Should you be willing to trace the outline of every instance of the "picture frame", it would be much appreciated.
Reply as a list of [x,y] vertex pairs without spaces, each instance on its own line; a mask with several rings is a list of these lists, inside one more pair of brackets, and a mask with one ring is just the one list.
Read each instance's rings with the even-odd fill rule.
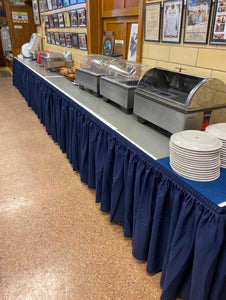
[[63,6],[66,7],[70,5],[70,0],[63,0]]
[[46,28],[50,28],[49,19],[48,15],[45,15],[45,26]]
[[54,26],[53,15],[50,15],[48,16],[49,20],[49,28],[54,28]]
[[86,33],[78,33],[79,47],[80,50],[87,50],[87,42]]
[[64,21],[64,17],[62,12],[58,13],[59,28],[64,28],[65,26]]
[[52,1],[50,0],[46,0],[47,5],[48,9],[48,11],[51,11],[53,9],[52,6]]
[[72,33],[66,32],[65,35],[65,43],[66,47],[70,47],[71,48],[72,47],[71,34]]
[[160,1],[158,2],[146,3],[145,6],[145,13],[144,18],[145,22],[144,29],[144,40],[146,41],[150,41],[159,42],[160,40],[160,32],[161,12],[161,3]]
[[130,34],[130,38],[128,50],[127,60],[136,62],[137,43],[138,28],[138,24],[136,23],[132,23],[131,26]]
[[84,8],[80,8],[78,9],[77,10],[78,26],[81,27],[86,27],[86,9]]
[[79,48],[79,44],[78,33],[74,32],[71,34],[72,43],[72,47],[75,48],[79,49],[77,48]]
[[58,8],[62,8],[63,6],[63,0],[57,0],[57,2]]
[[65,11],[64,13],[63,11],[64,23],[65,27],[68,27],[66,28],[71,27],[70,18],[69,11]]
[[59,28],[59,24],[58,15],[56,12],[54,15],[53,13],[53,18],[54,28]]
[[65,41],[65,33],[63,32],[59,32],[60,45],[64,47],[66,46]]
[[225,29],[226,15],[226,2],[222,0],[215,0],[213,15],[212,22],[210,37],[210,44],[218,44],[225,45],[226,43],[226,33]]
[[39,0],[39,8],[41,13],[44,12],[43,0]]
[[170,0],[168,1],[164,1],[163,4],[162,28],[162,34],[161,38],[162,42],[175,43],[180,43],[181,35],[181,29],[183,10],[183,0],[178,0],[174,1]]
[[55,45],[56,44],[55,39],[55,37],[54,32],[50,32],[51,44]]
[[42,0],[43,2],[43,11],[47,12],[49,9],[48,10],[48,5],[47,0]]
[[193,43],[206,44],[208,39],[208,35],[210,18],[211,6],[211,1],[213,0],[187,0],[186,13],[185,17],[184,32],[184,43]]
[[78,27],[78,21],[77,14],[77,10],[75,9],[76,10],[72,10],[69,12],[70,16],[70,21],[71,27]]
[[50,32],[47,31],[46,33],[47,43],[50,44],[51,44],[51,41]]
[[78,3],[77,0],[70,0],[71,5],[77,4]]
[[55,43],[56,45],[60,45],[60,41],[59,32],[54,32],[55,39]]
[[40,25],[40,18],[39,9],[39,5],[37,0],[32,0],[33,16],[34,20],[34,24],[36,25]]
[[58,8],[57,0],[52,0],[52,9],[54,10]]

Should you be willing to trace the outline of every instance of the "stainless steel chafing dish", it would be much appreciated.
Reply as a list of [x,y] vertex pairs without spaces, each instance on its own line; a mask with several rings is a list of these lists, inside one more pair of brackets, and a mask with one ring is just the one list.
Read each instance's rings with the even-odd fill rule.
[[41,65],[45,67],[45,69],[52,71],[57,71],[59,68],[64,67],[71,67],[73,66],[73,62],[71,58],[71,51],[67,51],[63,53],[47,52],[45,52],[41,54]]
[[103,97],[105,101],[111,101],[115,103],[119,104],[122,110],[127,113],[131,113],[133,111],[134,99],[134,92],[137,86],[137,84],[141,76],[144,72],[146,66],[142,64],[134,62],[121,59],[114,59],[109,65],[106,69],[107,75],[100,77],[100,93]]
[[139,122],[143,122],[148,121],[162,128],[171,133],[173,133],[187,129],[195,129],[199,130],[204,129],[206,125],[221,122],[226,122],[226,85],[221,80],[202,77],[181,73],[159,68],[154,68],[147,71],[140,80],[135,91],[134,104],[134,112]]
[[80,63],[80,68],[76,68],[76,79],[78,84],[81,89],[87,89],[93,92],[94,95],[99,96],[100,96],[100,77],[103,75],[107,74],[106,69],[109,64],[113,59],[113,58],[107,56],[95,54],[90,54],[86,56],[85,56]]

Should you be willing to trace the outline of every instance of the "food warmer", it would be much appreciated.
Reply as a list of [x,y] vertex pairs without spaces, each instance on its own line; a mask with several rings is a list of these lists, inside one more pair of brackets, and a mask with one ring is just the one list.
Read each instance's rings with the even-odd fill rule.
[[109,65],[106,69],[107,75],[100,77],[100,93],[103,97],[105,101],[111,101],[120,105],[121,109],[126,113],[130,113],[133,111],[134,99],[134,92],[138,82],[140,78],[143,74],[145,70],[145,65],[122,59],[114,59]]
[[113,59],[113,58],[107,56],[95,54],[91,54],[84,56],[80,64],[80,68],[76,68],[76,76],[77,82],[80,88],[83,89],[85,88],[93,92],[94,95],[99,96],[100,96],[100,77],[103,75],[107,74],[106,71],[107,66],[108,66]]
[[47,52],[43,52],[41,55],[41,66],[44,66],[44,68],[50,71],[57,71],[59,68],[64,67],[71,67],[73,66],[73,62],[72,58],[71,51],[66,51],[63,53]]
[[141,78],[135,91],[134,104],[134,113],[137,117],[138,121],[142,123],[148,121],[158,126],[171,133],[173,133],[188,129],[193,129],[200,130],[205,129],[206,125],[222,122],[226,122],[226,85],[221,80],[202,77],[172,71],[160,68],[154,68],[147,71]]

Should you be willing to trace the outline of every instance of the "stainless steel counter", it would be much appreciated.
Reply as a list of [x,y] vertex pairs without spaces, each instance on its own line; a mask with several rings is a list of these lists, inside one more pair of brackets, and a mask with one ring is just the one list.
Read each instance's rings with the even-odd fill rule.
[[135,115],[131,114],[129,115],[122,112],[118,106],[112,103],[108,103],[104,102],[102,97],[97,97],[86,91],[82,90],[77,86],[74,86],[71,81],[68,80],[55,72],[48,72],[36,62],[29,59],[18,59],[28,67],[68,96],[74,101],[90,112],[96,117],[111,127],[134,144],[152,157],[157,159],[169,156],[169,136],[158,128],[149,124],[141,124],[137,122]]

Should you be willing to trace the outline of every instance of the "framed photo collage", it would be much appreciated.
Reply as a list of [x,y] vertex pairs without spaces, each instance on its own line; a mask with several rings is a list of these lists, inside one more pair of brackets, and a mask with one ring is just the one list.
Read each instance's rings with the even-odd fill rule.
[[[65,10],[58,12],[54,12],[50,14],[44,16],[43,21],[45,24],[45,32],[47,40],[47,43],[61,46],[66,47],[70,47],[82,50],[87,50],[87,38],[86,33],[80,32],[71,32],[71,28],[86,28],[86,11],[85,7],[79,7],[77,8],[74,7],[70,10]],[[85,3],[87,1],[83,0],[39,0],[40,11],[44,12],[44,7],[48,9],[46,11],[54,10],[58,8],[68,7],[68,6],[81,3]],[[53,31],[48,31],[48,29],[55,29],[58,28],[60,32]],[[62,29],[66,29],[70,27],[70,32],[60,31]]]
[[[185,0],[166,0],[168,1],[146,3],[145,8],[144,41],[160,42],[161,38],[161,42],[180,43],[181,39],[181,29],[184,27],[183,43],[188,43],[207,44],[208,40],[208,35],[210,44],[226,44],[226,28],[225,24],[226,20],[226,0],[215,0],[213,12],[210,19],[212,0]],[[184,21],[184,26],[182,24],[183,16],[183,9],[185,3],[186,5]],[[212,24],[210,26],[210,21],[212,18]],[[211,30],[209,36],[209,28]]]

